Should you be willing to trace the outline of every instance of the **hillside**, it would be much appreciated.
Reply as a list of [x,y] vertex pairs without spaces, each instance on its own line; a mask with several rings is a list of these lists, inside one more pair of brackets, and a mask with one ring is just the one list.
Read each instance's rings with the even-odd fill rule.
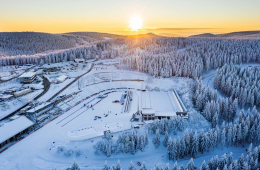
[[189,37],[206,37],[204,38],[209,37],[207,38],[211,37],[209,38],[213,37],[217,37],[218,36],[210,33],[205,33],[203,34],[193,35]]
[[0,55],[16,55],[20,54],[23,55],[34,54],[52,50],[71,48],[71,47],[75,47],[77,42],[75,38],[73,37],[65,37],[61,35],[55,34],[44,33],[34,32],[3,32],[1,33],[0,34],[0,51],[1,51]]
[[243,36],[247,36],[251,35],[258,34],[260,33],[260,31],[242,31],[240,32],[234,32],[222,34],[218,34],[217,36],[222,37],[232,37]]
[[121,37],[117,35],[104,33],[90,32],[75,32],[60,34],[55,34],[35,32],[2,32],[0,35],[0,56],[6,56],[27,55],[31,55],[48,51],[67,49],[82,45],[89,43],[107,39]]
[[130,38],[134,38],[139,37],[137,38],[150,37],[158,37],[160,36],[153,33],[147,33],[145,34],[129,35],[128,37]]
[[260,31],[242,31],[238,32],[234,32],[221,34],[217,34],[207,33],[195,35],[190,36],[190,37],[194,37],[209,38],[215,37],[230,38],[248,39],[255,38],[260,38]]

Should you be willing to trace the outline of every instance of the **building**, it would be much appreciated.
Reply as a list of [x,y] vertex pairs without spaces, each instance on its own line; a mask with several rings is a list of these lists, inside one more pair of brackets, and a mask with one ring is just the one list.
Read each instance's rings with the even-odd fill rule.
[[19,77],[21,83],[32,83],[36,78],[36,73],[34,72],[27,72],[23,74]]
[[61,83],[65,81],[68,77],[69,76],[63,75],[60,76],[54,80],[54,83]]
[[30,128],[31,127],[35,124],[25,116],[21,116],[7,123],[2,124],[0,127],[0,147],[2,148],[4,145],[17,140],[17,136],[18,137],[28,132]]
[[167,92],[161,91],[139,91],[139,111],[142,115],[143,120],[150,120],[166,118],[168,119],[173,116],[177,116],[178,115],[184,118],[187,118],[187,113],[186,109],[175,90],[171,91],[165,91]]
[[74,62],[77,63],[85,63],[85,59],[75,59]]
[[20,91],[18,91],[14,93],[14,97],[18,97],[29,93],[33,91],[32,90],[31,88],[26,88],[28,89],[24,89]]
[[36,117],[39,117],[50,110],[53,109],[53,104],[49,102],[45,102],[47,103],[44,103],[35,107],[33,107],[29,110],[26,111],[27,115],[30,116],[34,114],[36,114]]

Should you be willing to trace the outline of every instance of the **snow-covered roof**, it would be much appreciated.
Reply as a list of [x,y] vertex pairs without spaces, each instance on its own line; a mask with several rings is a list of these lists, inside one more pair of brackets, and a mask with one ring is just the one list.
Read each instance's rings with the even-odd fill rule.
[[52,103],[48,102],[45,102],[47,103],[44,103],[35,107],[36,108],[29,109],[31,110],[25,111],[28,113],[33,113],[38,110],[41,109],[42,109]]
[[141,95],[142,93],[141,99],[142,105],[142,109],[147,108],[145,109],[150,108],[151,108],[151,103],[150,92],[142,92]]
[[[146,92],[141,92],[141,104],[140,102],[142,113],[144,114],[148,114],[155,113],[155,116],[172,116],[176,115],[177,112],[182,112],[187,111],[180,105],[183,103],[180,103],[181,101],[178,96],[176,96],[175,92],[170,91],[163,92],[165,91],[160,92],[160,91],[153,92],[149,91],[144,91]],[[152,111],[153,109],[153,113]]]
[[32,91],[30,88],[28,89],[24,89],[20,91],[15,92],[14,94],[16,95],[21,94]]
[[19,78],[27,77],[31,77],[37,74],[34,72],[25,72],[27,73],[23,73]]
[[56,81],[63,81],[69,76],[63,75],[59,76],[57,79],[56,77]]
[[155,110],[151,109],[142,109],[142,114],[154,114],[155,112]]
[[168,116],[166,117],[171,116],[176,116],[176,113],[174,112],[157,112],[156,111],[155,116]]
[[1,143],[9,139],[19,133],[26,129],[34,124],[34,123],[25,116],[22,116],[14,120],[4,124],[0,127],[0,143]]

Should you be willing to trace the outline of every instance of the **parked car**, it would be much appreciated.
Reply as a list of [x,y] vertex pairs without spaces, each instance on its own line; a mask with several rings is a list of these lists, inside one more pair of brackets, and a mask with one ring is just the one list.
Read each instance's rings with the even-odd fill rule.
[[137,125],[133,127],[136,129],[138,129],[141,128]]

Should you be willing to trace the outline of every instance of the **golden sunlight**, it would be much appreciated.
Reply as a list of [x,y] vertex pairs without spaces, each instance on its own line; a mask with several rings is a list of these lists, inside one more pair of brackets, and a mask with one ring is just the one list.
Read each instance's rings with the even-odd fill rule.
[[130,26],[132,30],[132,31],[136,31],[140,29],[142,27],[143,23],[143,21],[141,17],[139,16],[135,16],[131,18],[129,24],[130,22]]

